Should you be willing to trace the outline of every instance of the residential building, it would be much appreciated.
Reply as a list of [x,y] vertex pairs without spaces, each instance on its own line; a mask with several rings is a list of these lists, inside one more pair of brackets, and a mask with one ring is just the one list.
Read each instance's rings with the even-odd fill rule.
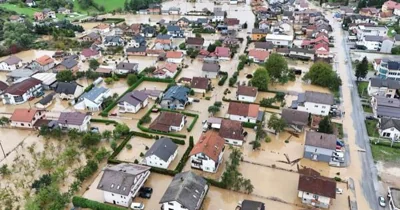
[[400,99],[394,98],[387,98],[384,96],[382,96],[377,95],[372,97],[371,101],[371,105],[373,113],[375,118],[379,118],[384,117],[400,119]]
[[222,119],[220,123],[219,134],[225,141],[225,143],[238,146],[242,146],[244,144],[245,140],[244,131],[241,122],[232,120],[224,119]]
[[35,107],[41,110],[45,110],[47,108],[51,105],[55,97],[56,92],[53,92],[49,94],[44,97],[37,102],[35,103]]
[[22,17],[18,15],[12,15],[8,18],[10,22],[15,23],[24,23],[25,19]]
[[178,15],[182,12],[180,12],[180,8],[178,7],[170,7],[169,10],[168,9],[170,15]]
[[[383,4],[381,10],[382,8],[382,12],[387,13],[396,13],[395,11],[400,9],[400,5],[399,3],[395,1],[390,0],[388,1],[387,1]],[[397,14],[396,14],[394,15],[399,15]]]
[[65,14],[66,15],[71,13],[70,9],[63,7],[61,7],[56,11],[60,14]]
[[331,199],[336,199],[336,188],[337,184],[335,180],[331,178],[324,177],[317,175],[312,175],[300,174],[299,178],[298,189],[298,197],[302,199],[302,203],[315,207],[328,209],[331,203]]
[[178,132],[182,130],[184,126],[186,121],[185,119],[186,119],[185,115],[178,113],[172,112],[168,112],[162,111],[157,117],[150,125],[149,128],[156,131],[167,132]]
[[294,108],[300,111],[304,111],[315,115],[321,115],[326,116],[328,115],[332,105],[334,104],[334,98],[332,94],[327,93],[323,93],[311,91],[307,91],[304,93],[300,93],[297,100],[292,102],[292,108]]
[[156,29],[154,27],[150,26],[145,26],[147,27],[141,27],[141,31],[140,35],[144,37],[149,38],[154,37],[156,33]]
[[51,10],[47,8],[44,8],[42,12],[45,18],[48,19],[54,19],[56,18],[56,14],[55,11]]
[[230,60],[231,58],[231,53],[230,48],[224,47],[216,47],[215,52],[214,50],[214,54],[218,57],[219,60]]
[[0,96],[3,94],[4,90],[8,88],[10,86],[8,84],[2,81],[0,81]]
[[206,180],[202,177],[190,171],[186,171],[188,172],[183,172],[176,175],[174,177],[161,199],[159,203],[162,209],[175,210],[200,210],[205,197],[207,193],[209,188]]
[[199,50],[203,48],[204,42],[204,38],[190,37],[188,37],[186,41],[186,48],[189,49],[191,48],[195,50]]
[[174,63],[182,63],[183,59],[183,53],[178,51],[168,51],[166,54],[167,62]]
[[168,63],[167,61],[167,63],[157,66],[156,70],[153,72],[153,76],[157,78],[163,78],[161,79],[170,78],[174,78],[176,74],[178,71],[178,65],[174,63]]
[[100,58],[101,56],[101,52],[95,49],[91,48],[85,48],[87,49],[83,49],[81,53],[81,60],[89,60],[94,59],[96,60]]
[[137,47],[130,47],[126,48],[126,54],[130,56],[146,56],[147,51],[146,46],[138,46],[140,47],[135,48]]
[[124,40],[119,36],[106,36],[104,40],[104,46],[108,47],[123,46],[124,44]]
[[211,173],[216,173],[223,159],[223,155],[225,147],[225,140],[220,136],[217,131],[210,130],[202,134],[196,144],[191,151],[189,155],[191,159],[191,167],[194,168]]
[[196,93],[206,93],[211,87],[211,80],[209,78],[201,77],[193,77],[190,86],[192,90]]
[[359,12],[359,14],[364,16],[373,17],[377,16],[378,12],[379,14],[379,9],[378,9],[374,7],[364,7],[366,8],[361,8]]
[[267,35],[269,31],[270,30],[262,29],[258,29],[254,28],[253,30],[252,28],[252,36],[251,34],[252,40],[259,40],[267,36]]
[[34,20],[37,21],[43,21],[45,18],[44,14],[42,13],[44,12],[35,12],[34,15]]
[[397,94],[397,90],[399,90],[400,88],[400,81],[389,79],[384,79],[377,77],[369,79],[369,82],[367,90],[368,91],[368,95],[372,96],[375,95],[379,95],[384,96],[388,98],[394,98]]
[[289,57],[290,57],[303,60],[311,60],[311,61],[315,60],[315,50],[303,48],[301,48],[294,47],[289,50]]
[[358,25],[357,32],[357,37],[360,41],[364,36],[380,36],[382,37],[387,36],[388,30],[389,29],[385,26],[366,25]]
[[304,157],[305,158],[310,159],[315,161],[330,162],[332,158],[333,152],[335,152],[336,148],[337,136],[333,134],[327,134],[318,132],[308,131],[307,131],[305,136]]
[[382,43],[384,39],[384,37],[382,36],[371,36],[367,35],[367,36],[362,37],[360,42],[359,40],[357,43],[357,45],[364,46],[365,49],[367,50],[380,51]]
[[293,43],[293,36],[291,35],[273,34],[267,34],[265,38],[266,40],[272,42],[275,46],[280,47],[292,47]]
[[133,200],[137,195],[139,191],[144,184],[148,178],[150,174],[150,167],[134,164],[122,163],[103,169],[103,174],[96,189],[102,190],[104,195],[104,200],[105,202],[121,206],[127,207],[131,204]]
[[90,126],[91,115],[86,113],[76,112],[61,112],[59,117],[57,121],[58,126],[62,129],[66,129],[68,130],[75,129],[81,132],[85,132],[89,130]]
[[100,34],[95,32],[92,32],[80,38],[81,41],[90,42],[102,43],[102,38]]
[[176,25],[182,28],[184,28],[188,27],[191,21],[185,17],[182,17],[178,19],[176,23]]
[[101,106],[105,98],[109,97],[111,94],[109,89],[102,87],[94,87],[89,91],[84,93],[78,98],[78,102],[74,105],[74,108],[78,110],[84,110],[86,109],[90,111],[99,111],[101,110]]
[[109,33],[111,30],[111,28],[109,24],[105,23],[101,23],[93,28],[93,32],[100,34],[104,34],[102,35]]
[[23,79],[30,77],[37,72],[36,70],[21,68],[22,69],[17,69],[10,72],[6,74],[7,80],[9,82],[19,82]]
[[254,42],[254,45],[255,49],[261,50],[265,50],[270,52],[270,53],[272,52],[274,48],[274,44],[272,42],[268,41],[269,42]]
[[10,119],[10,124],[12,127],[27,128],[34,128],[34,124],[39,120],[44,118],[45,117],[45,113],[44,111],[28,108],[30,109],[24,108],[19,108],[15,109]]
[[148,102],[148,95],[142,92],[135,90],[134,91],[126,93],[125,95],[118,100],[118,104],[119,112],[124,113],[128,112],[129,113],[136,113],[141,109],[147,106]]
[[72,100],[79,97],[83,92],[84,91],[83,86],[80,85],[76,83],[58,82],[57,87],[54,91],[58,94],[60,99],[65,100]]
[[34,61],[32,63],[32,69],[34,70],[43,71],[47,71],[54,67],[55,65],[54,58],[53,60],[50,56],[44,55],[38,58]]
[[285,109],[282,110],[281,118],[285,121],[286,125],[286,127],[295,131],[296,132],[302,132],[309,122],[309,118],[310,114],[308,112],[300,111],[298,110],[285,108]]
[[259,63],[265,63],[268,58],[270,53],[268,52],[270,51],[265,50],[251,49],[248,54],[249,58],[250,59],[254,61],[252,62]]
[[247,122],[256,123],[257,121],[259,110],[259,105],[255,104],[251,104],[234,102],[230,102],[229,105],[228,111],[229,119],[243,122]]
[[2,98],[3,104],[21,104],[27,101],[31,98],[35,96],[40,92],[42,91],[41,81],[34,78],[29,78],[22,81],[13,84],[7,88],[3,91]]
[[139,34],[136,35],[135,35],[128,41],[127,46],[127,47],[131,47],[138,48],[141,46],[145,46],[146,44],[146,42],[145,37],[144,37]]
[[56,72],[67,70],[69,70],[75,73],[76,72],[79,70],[79,62],[76,60],[72,58],[67,58],[60,63],[54,67],[53,72],[58,73]]
[[258,88],[254,87],[248,86],[239,85],[236,94],[237,100],[247,102],[253,102],[256,100],[258,92]]
[[22,65],[22,59],[21,59],[16,56],[13,55],[1,61],[0,62],[0,70],[7,71],[12,71],[17,69],[21,67]]
[[167,169],[176,156],[178,151],[178,146],[169,138],[164,137],[159,139],[150,147],[150,148],[146,153],[142,161],[142,164],[154,167],[160,168]]
[[185,87],[181,86],[172,86],[165,92],[161,100],[160,104],[162,108],[177,109],[184,109],[188,102],[188,99],[189,89]]
[[225,16],[225,12],[223,11],[219,8],[219,10],[214,11],[214,15],[212,19],[213,22],[222,21],[224,20]]
[[161,35],[161,34],[156,37],[155,44],[153,48],[153,49],[158,50],[165,50],[167,51],[172,49],[173,48],[172,44],[172,36],[170,35]]
[[36,2],[33,0],[26,0],[25,3],[26,5],[30,7],[35,6],[36,6]]
[[161,14],[161,8],[162,8],[161,4],[149,4],[147,11],[148,14],[157,15]]
[[236,18],[225,18],[224,20],[224,24],[227,25],[229,31],[230,30],[236,30],[241,29],[240,20]]
[[382,59],[378,68],[378,76],[381,78],[385,79],[400,80],[400,62],[392,60],[384,59]]
[[388,138],[395,141],[398,141],[400,137],[400,119],[395,119],[386,117],[382,117],[380,120],[379,127],[379,133],[381,137]]
[[388,38],[384,38],[381,45],[380,50],[379,52],[384,53],[392,54],[391,53],[392,49],[394,45],[394,41],[392,39]]
[[178,26],[172,25],[168,25],[167,28],[167,34],[170,35],[175,38],[183,38],[184,36],[184,31]]
[[94,71],[96,72],[102,77],[112,77],[112,74],[114,71],[113,67],[105,66],[100,66]]
[[56,74],[54,73],[37,73],[31,76],[31,77],[41,81],[42,87],[42,88],[46,90],[50,90],[50,89],[54,88],[57,83]]
[[[243,200],[240,205],[240,210],[266,210],[265,205],[264,203],[256,201],[248,200]],[[274,0],[277,1],[279,0]]]
[[117,64],[115,72],[119,74],[137,73],[138,73],[138,63],[121,62]]
[[315,56],[319,58],[327,58],[331,57],[330,55],[329,44],[325,43],[321,43],[323,42],[316,44],[314,47],[315,52]]
[[204,62],[202,68],[202,76],[207,78],[211,78],[212,79],[217,78],[218,74],[220,70],[220,65],[215,63],[210,63]]

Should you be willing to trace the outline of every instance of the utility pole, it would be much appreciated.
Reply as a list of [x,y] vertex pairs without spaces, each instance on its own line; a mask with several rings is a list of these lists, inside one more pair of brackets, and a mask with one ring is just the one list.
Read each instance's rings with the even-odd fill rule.
[[1,140],[0,142],[0,146],[2,150],[4,157],[5,159],[6,157],[6,155],[4,151],[3,147],[1,143]]

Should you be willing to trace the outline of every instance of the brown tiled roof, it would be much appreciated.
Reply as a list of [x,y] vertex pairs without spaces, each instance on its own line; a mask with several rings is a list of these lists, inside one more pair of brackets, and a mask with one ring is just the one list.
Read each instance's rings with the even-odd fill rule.
[[242,116],[252,117],[256,118],[258,114],[259,109],[259,105],[253,104],[242,103],[234,102],[230,102],[228,110],[228,114],[230,114]]
[[36,58],[36,62],[40,64],[42,66],[44,66],[53,62],[55,61],[50,57],[46,55],[45,55],[43,56],[42,56],[37,59]]
[[333,150],[337,149],[336,148],[336,142],[337,138],[336,135],[332,134],[328,134],[317,132],[307,131],[306,134],[305,141],[305,145],[311,146],[328,149]]
[[8,84],[2,81],[0,81],[0,92],[8,88]]
[[34,109],[18,108],[19,109],[15,109],[10,119],[11,121],[24,122],[31,122],[33,119],[38,110]]
[[301,191],[310,193],[318,195],[335,199],[336,197],[336,186],[337,184],[335,180],[328,178],[320,176],[312,176],[300,174],[298,186],[298,190]]
[[259,60],[262,60],[263,61],[269,57],[269,51],[263,50],[251,49],[250,51],[249,49],[249,53],[248,55],[253,57]]
[[180,126],[182,119],[184,116],[183,114],[172,112],[161,112],[160,114],[149,127],[151,129],[159,131],[168,132],[169,132],[170,125],[171,126]]
[[304,167],[304,168],[298,170],[299,173],[304,175],[315,176],[320,176],[320,173],[315,170],[311,168]]
[[309,113],[307,112],[287,108],[282,110],[282,119],[288,124],[301,125],[303,126],[308,124]]
[[109,68],[100,67],[95,70],[97,73],[102,73],[107,74],[112,73],[113,70],[110,68]]
[[183,54],[182,52],[174,51],[168,51],[166,54],[166,58],[180,58],[184,55]]
[[190,156],[200,153],[204,154],[216,162],[218,162],[218,158],[222,151],[224,147],[225,140],[220,136],[218,134],[216,131],[209,130],[204,134],[201,135],[198,142],[196,144],[191,151]]
[[256,87],[246,86],[238,86],[237,95],[241,95],[255,97],[257,95],[258,89]]
[[229,26],[232,26],[237,25],[241,22],[236,18],[225,18],[224,23]]
[[16,83],[10,86],[6,89],[5,88],[4,93],[8,93],[14,95],[21,95],[25,93],[31,88],[41,83],[41,81],[37,79],[33,78],[29,78],[18,83]]
[[194,45],[201,45],[201,47],[204,43],[204,38],[190,37],[188,37],[186,41],[187,44]]
[[191,88],[203,89],[207,89],[208,83],[209,83],[209,79],[208,78],[200,77],[193,77],[193,78],[191,82]]
[[243,129],[241,122],[231,120],[223,119],[221,123],[221,127],[219,131],[219,135],[224,138],[226,138],[238,140],[244,140]]

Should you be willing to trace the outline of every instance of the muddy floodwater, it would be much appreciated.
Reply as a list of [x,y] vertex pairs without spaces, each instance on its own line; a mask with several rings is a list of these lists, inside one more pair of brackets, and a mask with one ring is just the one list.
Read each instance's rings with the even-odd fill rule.
[[[30,62],[42,56],[46,55],[52,57],[55,53],[55,51],[41,50],[26,50],[28,51],[24,51],[14,54],[16,56],[23,60],[23,64],[24,63]],[[5,57],[0,57],[0,61],[5,59],[9,57],[10,56],[3,56]]]

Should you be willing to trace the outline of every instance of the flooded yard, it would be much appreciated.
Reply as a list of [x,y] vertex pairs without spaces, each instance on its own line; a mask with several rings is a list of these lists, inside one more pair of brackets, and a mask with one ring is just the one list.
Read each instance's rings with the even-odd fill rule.
[[[16,129],[4,128],[0,128],[1,138],[0,143],[1,143],[5,153],[7,154],[11,152],[15,147],[23,141],[27,139],[32,135],[36,135],[34,131],[29,129]],[[0,157],[1,161],[4,158],[2,153],[1,153]]]
[[296,81],[290,81],[287,83],[283,85],[279,84],[274,84],[269,86],[269,90],[280,91],[286,92],[287,91],[300,93],[301,92],[309,91],[313,91],[325,93],[330,93],[329,89],[314,85],[308,84],[302,81],[303,80],[299,77],[296,77]]
[[145,187],[149,187],[153,188],[153,192],[150,199],[145,199],[137,197],[135,198],[133,202],[139,202],[144,204],[146,208],[147,209],[151,210],[155,210],[160,209],[161,205],[160,206],[159,202],[166,191],[173,177],[165,175],[163,175],[155,173],[151,173],[149,177],[144,185]]
[[[16,56],[23,60],[23,64],[24,63],[30,62],[42,56],[46,55],[52,57],[55,53],[55,51],[41,50],[26,50],[28,51],[24,51],[14,54],[14,56]],[[3,56],[5,57],[0,57],[0,61],[1,61],[9,57],[10,56]]]
[[119,95],[119,96],[123,94],[129,87],[128,83],[127,85],[127,80],[123,78],[121,78],[117,81],[115,81],[111,84],[109,84],[109,85],[104,82],[102,82],[100,86],[110,89],[111,95],[115,94],[115,93]]
[[135,161],[136,160],[140,162],[142,161],[143,157],[141,157],[141,153],[144,155],[149,147],[150,148],[155,141],[154,139],[150,139],[141,137],[133,136],[135,137],[131,137],[131,138],[127,144],[128,144],[132,145],[132,149],[128,150],[125,146],[121,151],[116,158],[116,159],[124,161],[128,161],[134,163]]

